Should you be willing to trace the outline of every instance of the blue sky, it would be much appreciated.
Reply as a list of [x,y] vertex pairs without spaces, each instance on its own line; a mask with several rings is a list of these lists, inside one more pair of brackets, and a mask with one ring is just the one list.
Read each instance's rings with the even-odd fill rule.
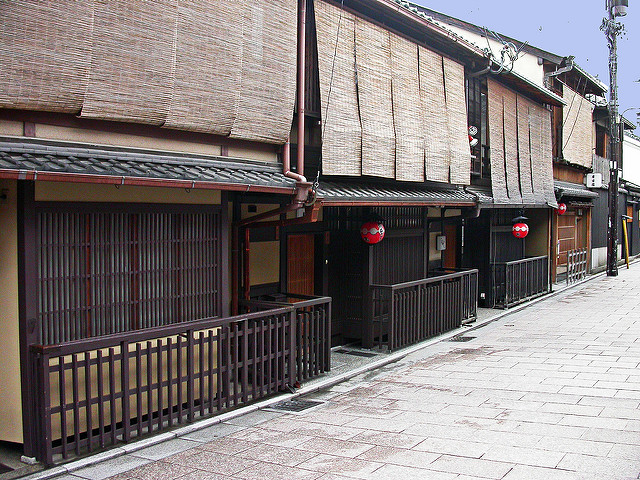
[[[599,28],[605,15],[605,0],[536,0],[525,2],[505,2],[501,0],[469,0],[447,1],[413,0],[417,3],[446,14],[504,34],[561,56],[574,55],[578,64],[587,71],[609,85],[608,49],[605,37]],[[640,0],[630,0],[628,16],[620,18],[626,29],[626,34],[618,38],[619,65],[618,70],[618,89],[620,112],[631,107],[640,107],[640,82],[633,82],[640,79]],[[635,123],[637,113],[631,109],[624,116]]]

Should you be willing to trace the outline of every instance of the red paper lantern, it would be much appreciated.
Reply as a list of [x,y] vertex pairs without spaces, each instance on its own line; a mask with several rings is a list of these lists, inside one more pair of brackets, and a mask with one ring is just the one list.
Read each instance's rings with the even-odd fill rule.
[[362,225],[360,230],[361,236],[364,241],[369,244],[375,244],[380,242],[384,238],[385,232],[385,228],[383,224],[379,222],[367,222]]
[[563,215],[567,210],[567,205],[564,203],[559,203],[558,206],[558,215]]
[[527,224],[523,223],[517,223],[513,225],[512,230],[512,234],[517,238],[524,238],[528,235],[529,231],[529,228]]

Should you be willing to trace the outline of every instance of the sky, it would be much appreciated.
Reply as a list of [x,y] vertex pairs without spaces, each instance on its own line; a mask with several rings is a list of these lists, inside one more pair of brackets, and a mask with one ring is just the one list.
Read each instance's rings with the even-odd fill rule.
[[[526,2],[506,2],[502,0],[461,0],[453,1],[431,0],[412,0],[417,4],[506,35],[560,56],[574,55],[577,63],[585,70],[602,81],[608,86],[610,82],[608,63],[609,52],[605,35],[600,29],[601,21],[607,14],[605,10],[605,0],[530,0]],[[626,33],[618,37],[618,81],[619,113],[631,109],[624,114],[626,118],[636,124],[636,112],[640,112],[640,82],[636,82],[640,77],[640,0],[630,0],[627,16],[618,18],[624,24]],[[640,133],[638,128],[635,133]]]

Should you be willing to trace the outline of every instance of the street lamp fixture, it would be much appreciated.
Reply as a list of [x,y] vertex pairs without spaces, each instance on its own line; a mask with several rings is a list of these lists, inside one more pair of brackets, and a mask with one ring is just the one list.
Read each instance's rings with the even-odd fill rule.
[[601,28],[607,38],[609,49],[610,90],[609,113],[610,149],[609,213],[607,237],[607,276],[618,276],[617,260],[618,206],[620,144],[617,87],[617,36],[624,31],[624,26],[616,21],[617,17],[625,16],[627,12],[628,0],[605,0],[608,17],[604,19]]

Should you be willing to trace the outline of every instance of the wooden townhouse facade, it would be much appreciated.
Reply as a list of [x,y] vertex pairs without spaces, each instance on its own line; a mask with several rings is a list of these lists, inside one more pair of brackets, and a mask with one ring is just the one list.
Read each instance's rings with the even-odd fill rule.
[[[551,107],[567,104],[560,96],[514,72],[502,71],[481,49],[423,15],[391,0],[268,0],[219,3],[173,2],[78,3],[71,0],[51,4],[25,0],[3,14],[0,59],[8,67],[0,78],[0,316],[4,390],[0,394],[0,440],[23,444],[25,455],[50,464],[139,438],[289,389],[330,369],[330,346],[349,342],[392,351],[475,319],[478,297],[488,305],[517,283],[521,300],[547,291],[554,209]],[[371,222],[384,227],[384,240],[374,245],[363,242],[363,225]],[[511,236],[512,219],[526,215],[531,231],[526,241]],[[469,144],[469,126],[477,128],[478,148]],[[68,30],[69,17],[78,28]]]

